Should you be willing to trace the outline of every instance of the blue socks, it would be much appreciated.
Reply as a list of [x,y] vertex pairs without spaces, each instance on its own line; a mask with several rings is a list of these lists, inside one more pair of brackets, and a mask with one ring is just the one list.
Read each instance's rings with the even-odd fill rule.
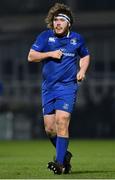
[[50,139],[50,140],[55,147],[56,149],[56,161],[62,164],[63,164],[65,155],[67,151],[69,142],[69,138],[54,136],[53,137],[49,137]]
[[65,155],[66,154],[69,142],[69,138],[61,137],[57,137],[56,150],[56,161],[62,164],[63,164]]

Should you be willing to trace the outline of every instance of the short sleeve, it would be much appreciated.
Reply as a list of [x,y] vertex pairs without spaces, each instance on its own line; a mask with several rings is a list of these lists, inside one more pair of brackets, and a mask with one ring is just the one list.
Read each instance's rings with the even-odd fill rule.
[[84,38],[80,35],[79,42],[80,45],[78,49],[78,55],[82,58],[88,55],[89,55],[89,51],[87,47],[86,46]]
[[39,35],[38,35],[35,41],[31,47],[31,49],[42,52],[46,44],[46,34],[47,33],[43,32]]

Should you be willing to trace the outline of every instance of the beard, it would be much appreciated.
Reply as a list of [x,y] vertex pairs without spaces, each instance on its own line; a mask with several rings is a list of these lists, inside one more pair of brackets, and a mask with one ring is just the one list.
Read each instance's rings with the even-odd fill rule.
[[67,34],[69,30],[68,26],[64,28],[60,26],[56,26],[54,29],[55,35],[58,37],[62,37],[66,35],[67,35]]

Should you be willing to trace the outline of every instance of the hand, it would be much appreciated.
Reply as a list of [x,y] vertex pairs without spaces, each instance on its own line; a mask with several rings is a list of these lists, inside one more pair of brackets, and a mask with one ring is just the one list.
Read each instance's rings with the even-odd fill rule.
[[49,52],[50,53],[50,57],[57,59],[61,59],[62,55],[63,54],[61,50],[57,50]]
[[77,76],[77,81],[83,81],[85,79],[85,75],[84,71],[80,70],[79,69],[79,73],[78,71],[76,78]]

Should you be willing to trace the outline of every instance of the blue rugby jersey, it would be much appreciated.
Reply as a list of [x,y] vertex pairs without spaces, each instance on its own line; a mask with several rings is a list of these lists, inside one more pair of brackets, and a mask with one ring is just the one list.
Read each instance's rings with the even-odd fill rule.
[[43,79],[42,88],[45,89],[63,89],[64,85],[68,85],[74,83],[72,82],[76,82],[77,66],[77,60],[79,56],[82,58],[89,54],[89,52],[87,48],[85,47],[85,43],[83,38],[80,34],[71,31],[69,35],[60,38],[56,36],[55,35],[53,31],[54,30],[49,30],[42,32],[37,38],[35,42],[32,46],[31,49],[36,50],[34,51],[45,52],[58,50],[60,49],[63,53],[61,59],[57,59],[49,58],[42,60],[42,73]]

